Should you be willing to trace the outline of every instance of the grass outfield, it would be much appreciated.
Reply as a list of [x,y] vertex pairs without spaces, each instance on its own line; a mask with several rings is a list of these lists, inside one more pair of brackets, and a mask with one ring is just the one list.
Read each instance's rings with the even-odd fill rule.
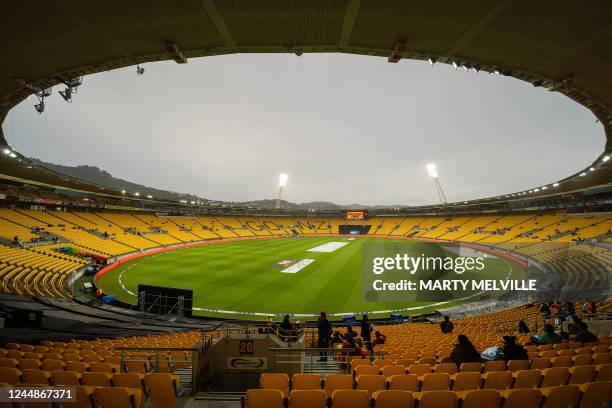
[[[136,304],[136,297],[125,290],[136,293],[139,283],[190,289],[194,291],[193,307],[230,311],[281,314],[315,314],[322,310],[332,313],[339,313],[388,310],[429,305],[433,302],[367,302],[361,296],[361,249],[364,244],[381,238],[359,237],[340,248],[328,253],[306,251],[325,243],[343,241],[341,237],[303,237],[299,238],[280,238],[223,242],[175,250],[133,260],[119,266],[103,275],[97,284],[105,293],[115,295],[118,299],[128,303]],[[510,279],[524,279],[523,269],[519,265],[505,259],[489,258],[486,262],[486,279],[506,279],[511,268]],[[290,259],[314,259],[312,263],[296,273],[282,273],[277,263]],[[383,239],[391,243],[401,243],[410,246],[416,253],[427,252],[430,246],[421,242],[392,239]],[[200,311],[195,314],[231,317],[237,316]],[[434,307],[423,308],[412,312],[421,313]],[[120,276],[125,289],[119,283]]]

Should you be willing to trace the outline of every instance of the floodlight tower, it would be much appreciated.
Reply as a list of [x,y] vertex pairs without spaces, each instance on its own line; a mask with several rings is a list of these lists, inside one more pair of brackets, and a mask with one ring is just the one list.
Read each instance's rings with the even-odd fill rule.
[[281,205],[282,195],[284,187],[286,187],[288,179],[288,175],[282,172],[279,176],[279,189],[278,198],[276,204],[276,208],[280,208]]
[[429,163],[426,167],[429,176],[433,179],[436,190],[439,197],[440,202],[444,205],[447,204],[447,201],[441,185],[439,181],[439,179],[437,169],[435,163]]

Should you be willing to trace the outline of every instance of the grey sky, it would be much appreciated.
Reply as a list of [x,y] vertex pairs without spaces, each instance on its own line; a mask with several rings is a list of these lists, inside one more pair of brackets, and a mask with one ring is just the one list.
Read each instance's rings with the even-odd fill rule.
[[563,96],[511,78],[454,69],[450,66],[413,61],[390,64],[380,58],[336,54],[274,55],[242,54],[190,60],[186,66],[168,62],[145,64],[145,75],[137,76],[133,67],[86,77],[72,104],[63,103],[55,88],[42,116],[35,112],[32,99],[15,108],[4,123],[5,135],[14,148],[26,155],[65,165],[91,164],[108,171],[114,176],[154,187],[197,194],[206,198],[237,201],[275,197],[280,171],[291,175],[284,197],[292,202],[329,201],[340,203],[424,205],[438,200],[424,166],[430,161],[437,162],[441,181],[450,202],[508,193],[554,181],[586,167],[604,148],[604,131],[591,112]]

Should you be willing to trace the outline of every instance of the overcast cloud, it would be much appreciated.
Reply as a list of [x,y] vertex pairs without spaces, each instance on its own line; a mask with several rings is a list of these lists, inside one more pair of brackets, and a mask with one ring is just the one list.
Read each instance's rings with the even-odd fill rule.
[[557,180],[585,167],[604,150],[604,131],[591,112],[565,97],[508,77],[457,70],[438,64],[432,68],[426,62],[406,61],[391,65],[382,58],[334,54],[274,55],[242,54],[190,60],[186,66],[168,62],[145,64],[145,75],[137,76],[133,67],[86,77],[72,104],[63,103],[56,87],[43,115],[35,113],[33,99],[13,109],[3,126],[9,144],[25,155],[65,165],[87,164],[97,166],[120,178],[163,189],[192,193],[211,199],[238,201],[276,197],[279,172],[290,175],[284,198],[292,202],[329,201],[340,203],[421,205],[436,202],[437,196],[424,165],[436,161],[448,201],[467,200],[517,191]]

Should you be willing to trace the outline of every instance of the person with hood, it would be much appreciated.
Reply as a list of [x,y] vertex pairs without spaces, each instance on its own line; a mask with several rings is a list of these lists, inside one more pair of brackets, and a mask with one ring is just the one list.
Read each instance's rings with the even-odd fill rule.
[[458,336],[458,341],[451,353],[451,359],[459,369],[462,363],[473,362],[481,362],[481,358],[480,354],[469,340],[467,336],[462,334]]
[[503,336],[503,342],[504,344],[502,348],[503,352],[503,357],[506,362],[510,360],[527,360],[529,359],[527,351],[520,345],[516,343],[516,336]]

